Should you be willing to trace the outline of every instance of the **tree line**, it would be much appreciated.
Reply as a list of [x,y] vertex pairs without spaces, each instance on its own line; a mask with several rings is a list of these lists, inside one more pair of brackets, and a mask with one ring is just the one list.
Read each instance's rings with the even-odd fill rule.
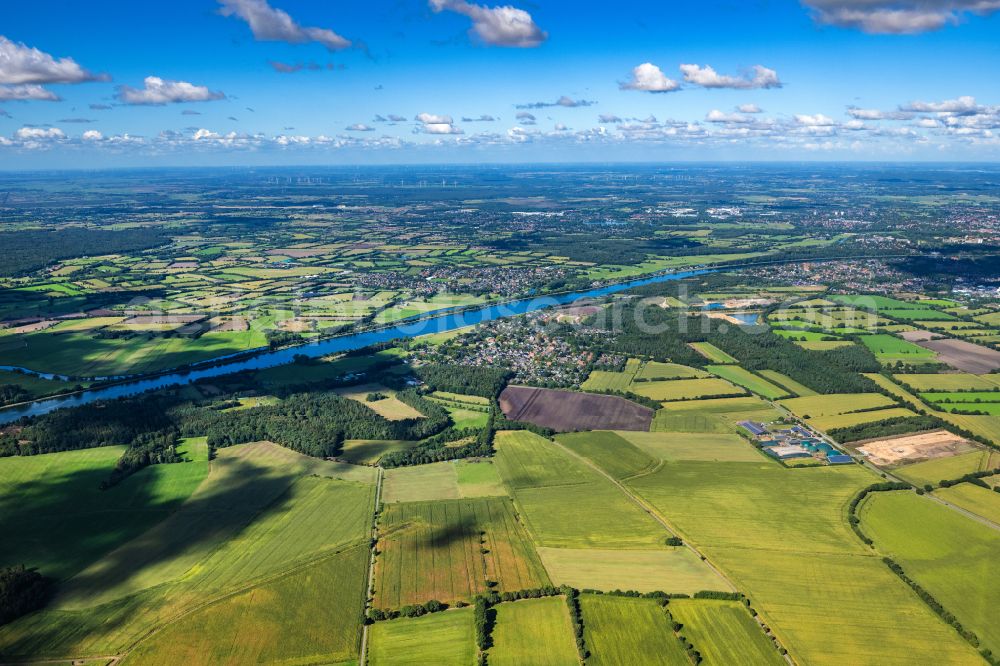
[[471,366],[452,364],[428,364],[413,368],[416,376],[433,390],[492,398],[497,397],[514,373],[503,368]]

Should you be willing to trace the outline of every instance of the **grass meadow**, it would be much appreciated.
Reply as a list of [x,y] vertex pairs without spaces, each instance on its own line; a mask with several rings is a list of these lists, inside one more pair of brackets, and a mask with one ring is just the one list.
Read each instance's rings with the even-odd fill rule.
[[638,447],[657,460],[674,461],[694,460],[740,462],[760,462],[767,459],[743,438],[734,434],[652,432],[646,433],[623,431],[619,433],[622,438]]
[[951,487],[935,490],[934,495],[965,510],[984,518],[1000,526],[1000,493],[968,483],[962,483]]
[[735,364],[739,362],[727,353],[708,342],[695,342],[688,345],[713,363],[726,364]]
[[787,397],[790,395],[789,391],[739,366],[733,365],[716,365],[707,367],[712,373],[739,386],[747,389],[770,400]]
[[862,335],[860,340],[867,348],[873,352],[878,360],[884,363],[893,363],[898,360],[906,362],[921,362],[933,360],[936,355],[933,351],[889,334]]
[[[59,594],[49,607],[0,628],[0,655],[112,654],[127,650],[143,639],[171,630],[178,618],[207,614],[204,622],[180,631],[196,634],[205,654],[222,654],[233,647],[234,636],[272,636],[281,626],[283,617],[302,626],[289,636],[297,645],[286,646],[290,654],[338,653],[337,662],[352,656],[360,621],[369,527],[374,505],[374,470],[313,459],[267,443],[220,449],[207,477],[183,503],[177,502],[171,512],[130,539],[105,550],[60,587]],[[342,628],[310,645],[304,638],[316,635],[316,628],[298,620],[300,610],[307,617],[327,618],[346,613]],[[150,649],[150,657],[134,663],[189,663],[172,652],[186,643],[175,635]],[[108,492],[115,492],[146,471],[180,469],[195,462],[149,467]],[[330,608],[327,601],[350,590],[349,601]],[[351,646],[340,653],[334,642],[347,639]],[[232,664],[258,658],[243,655],[229,659]],[[274,648],[257,644],[263,655]],[[63,556],[79,556],[70,546]],[[185,442],[194,449],[200,441]],[[207,634],[203,624],[214,627]]]
[[777,649],[750,614],[746,606],[738,601],[699,599],[677,599],[670,602],[669,609],[675,620],[683,625],[682,634],[694,644],[701,655],[706,666],[728,666],[734,664],[744,664],[780,666],[785,663]]
[[845,428],[857,425],[872,423],[888,419],[914,417],[918,414],[907,408],[895,407],[842,414],[815,417],[806,420],[809,425],[821,431],[826,431],[838,428]]
[[658,401],[668,401],[691,400],[711,396],[724,396],[739,395],[745,393],[744,389],[740,388],[729,382],[718,378],[698,378],[694,379],[681,379],[633,384],[630,390],[634,393]]
[[519,666],[525,664],[536,666],[576,666],[579,662],[567,604],[562,596],[517,601],[500,604],[495,607],[495,623],[492,634],[492,645],[488,651],[488,663],[492,666]]
[[672,432],[737,433],[737,422],[744,420],[752,420],[764,422],[775,420],[781,417],[781,413],[756,396],[695,400],[666,403],[655,414],[650,430]]
[[981,449],[947,457],[933,459],[902,466],[893,471],[893,474],[915,485],[922,486],[926,484],[936,485],[943,480],[955,479],[968,473],[982,470],[990,456],[989,452]]
[[996,621],[996,610],[1000,601],[1000,582],[995,575],[996,554],[1000,548],[1000,533],[928,498],[902,491],[874,494],[866,499],[859,512],[862,528],[875,542],[877,548],[900,564],[909,576],[922,586],[966,627],[978,635],[983,646],[1000,653],[1000,626]]
[[474,662],[476,649],[472,607],[431,614],[416,618],[404,618],[374,623],[370,629],[368,663],[372,666],[420,666],[433,663],[445,666],[468,666]]
[[[578,454],[594,462],[602,469],[616,478],[621,479],[650,471],[657,465],[658,460],[632,444],[618,433],[609,431],[589,431],[587,432],[561,434],[556,436],[556,441]],[[643,435],[648,433],[637,433]]]
[[656,600],[603,595],[583,594],[579,598],[584,624],[584,639],[591,656],[587,662],[596,666],[643,665],[687,666],[691,663],[684,648],[674,634],[665,611]]
[[578,589],[613,590],[634,590],[642,592],[658,591],[689,594],[704,590],[730,591],[731,586],[686,547],[665,547],[655,550],[539,548],[538,552],[554,584],[569,585]]
[[141,642],[121,663],[172,666],[176,664],[199,665],[262,663],[308,664],[313,663],[341,663],[356,659],[360,647],[361,629],[360,616],[364,599],[365,574],[369,550],[361,544],[346,551],[249,589],[238,592],[174,622]]
[[872,409],[897,406],[893,399],[878,393],[856,393],[852,394],[841,394],[821,395],[795,398],[779,401],[782,406],[801,418],[811,418],[823,416],[831,416]]
[[796,396],[801,397],[805,397],[817,395],[817,392],[796,381],[788,376],[773,370],[762,370],[758,373],[768,380],[788,390]]
[[502,483],[494,463],[490,459],[449,461],[389,469],[384,472],[382,501],[388,503],[498,496],[505,496],[507,492]]
[[68,578],[111,549],[123,545],[165,519],[191,495],[208,474],[207,448],[202,439],[185,442],[181,450],[186,451],[192,462],[147,467],[107,491],[98,490],[100,483],[108,477],[125,447],[106,447],[21,457],[0,458],[0,529],[5,536],[0,541],[0,566],[19,564],[37,567],[46,575],[61,579]]

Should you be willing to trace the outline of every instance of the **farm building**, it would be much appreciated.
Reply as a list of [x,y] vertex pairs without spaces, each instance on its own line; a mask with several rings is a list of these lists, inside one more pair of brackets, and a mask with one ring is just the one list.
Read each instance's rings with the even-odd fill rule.
[[762,424],[751,421],[742,421],[737,424],[748,431],[753,435],[757,437],[767,434],[767,428]]
[[853,462],[853,458],[851,456],[843,454],[836,454],[832,455],[827,455],[827,462],[830,464],[847,464]]
[[764,449],[765,452],[781,460],[799,458],[806,458],[811,457],[810,453],[801,447],[796,445],[777,445],[779,446],[768,447]]

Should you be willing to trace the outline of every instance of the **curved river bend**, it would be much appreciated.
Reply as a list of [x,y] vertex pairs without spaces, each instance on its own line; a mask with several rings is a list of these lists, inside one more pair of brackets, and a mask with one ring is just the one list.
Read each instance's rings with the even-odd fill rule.
[[461,312],[444,313],[379,329],[329,338],[325,340],[263,353],[226,362],[224,358],[205,361],[214,364],[208,367],[196,367],[187,371],[167,373],[83,391],[70,395],[46,398],[0,410],[0,424],[10,423],[23,417],[43,415],[61,408],[78,406],[101,400],[117,398],[243,371],[264,369],[292,363],[295,356],[322,357],[330,354],[355,350],[391,340],[449,331],[505,317],[520,315],[557,305],[564,305],[582,299],[599,297],[643,285],[676,280],[712,272],[720,269],[698,270],[665,274],[618,283],[585,291],[518,300]]

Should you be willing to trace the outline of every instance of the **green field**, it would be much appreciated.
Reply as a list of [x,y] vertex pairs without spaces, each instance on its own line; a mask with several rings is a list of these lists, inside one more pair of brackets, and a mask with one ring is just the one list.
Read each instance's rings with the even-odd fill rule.
[[664,431],[720,433],[737,433],[737,422],[744,420],[767,422],[781,418],[781,413],[766,402],[755,396],[695,400],[664,403],[663,407],[655,413],[650,431]]
[[935,490],[934,495],[948,502],[999,525],[1000,525],[1000,493],[969,483],[962,483],[955,486]]
[[852,346],[854,343],[848,340],[842,341],[815,341],[797,342],[796,344],[801,348],[812,351],[827,351],[844,347]]
[[584,391],[626,391],[640,369],[641,363],[638,359],[631,359],[626,360],[625,369],[621,372],[602,370],[593,370],[581,386]]
[[431,663],[452,666],[468,666],[473,663],[476,652],[475,635],[471,607],[432,614],[416,618],[402,618],[390,621],[377,622],[371,626],[369,642],[368,661],[372,666],[419,666]]
[[673,363],[665,363],[653,361],[645,362],[636,377],[652,381],[657,380],[664,380],[688,378],[695,378],[708,377],[707,373],[696,368]]
[[0,458],[0,529],[5,536],[0,542],[0,566],[19,564],[38,567],[44,574],[63,579],[74,574],[108,551],[129,541],[165,519],[191,495],[208,474],[207,448],[203,440],[191,440],[181,447],[193,461],[145,468],[107,491],[99,490],[99,484],[108,477],[125,447],[106,447],[25,457]]
[[357,657],[361,635],[361,614],[368,549],[357,545],[341,554],[229,597],[184,617],[142,641],[122,663],[172,666],[178,664],[305,663],[339,663],[353,660]]
[[589,431],[578,433],[564,433],[556,436],[556,441],[582,456],[593,461],[604,470],[619,479],[651,471],[659,461],[614,432],[602,431]]
[[382,502],[390,503],[459,498],[458,482],[454,464],[449,461],[436,463],[387,469],[384,474]]
[[696,546],[748,596],[784,646],[802,663],[831,664],[856,663],[905,664],[926,659],[935,663],[966,663],[976,655],[951,629],[943,623],[859,541],[847,525],[847,503],[860,489],[878,480],[876,475],[858,466],[787,469],[771,463],[682,461],[666,464],[655,473],[629,481],[628,485],[670,519],[682,538]]
[[386,505],[379,520],[379,538],[375,585],[375,607],[393,609],[412,603],[423,603],[432,599],[447,602],[466,599],[489,590],[488,581],[496,581],[499,590],[517,590],[546,584],[548,579],[528,536],[517,520],[510,500],[505,498],[485,498],[469,500],[449,500]]
[[983,450],[977,450],[905,465],[894,470],[893,474],[916,485],[930,484],[935,485],[942,480],[956,479],[970,472],[980,471],[989,457],[989,453]]
[[917,362],[933,360],[936,356],[935,352],[889,334],[878,334],[861,336],[862,343],[875,354],[877,359],[884,363],[892,363],[898,360],[906,362]]
[[382,500],[387,503],[402,502],[420,502],[428,500],[480,497],[499,497],[507,494],[493,461],[487,460],[459,460],[387,469],[382,487]]
[[743,387],[770,400],[789,396],[789,391],[746,370],[739,366],[729,365],[706,366],[712,373],[735,384]]
[[381,457],[391,452],[402,451],[417,446],[416,442],[401,440],[345,440],[339,458],[350,463],[368,465],[377,463]]
[[[171,624],[174,617],[205,607],[197,613],[222,613],[220,623],[235,630],[245,630],[236,620],[246,603],[257,603],[235,594],[262,585],[257,601],[264,603],[272,584],[299,597],[317,586],[310,573],[304,581],[292,576],[312,566],[341,568],[332,561],[354,558],[339,554],[356,550],[358,571],[343,574],[352,586],[357,582],[356,600],[344,608],[313,613],[351,613],[351,622],[335,636],[324,637],[316,647],[304,643],[280,648],[293,651],[323,650],[348,636],[352,645],[359,622],[367,548],[354,548],[366,543],[374,502],[373,470],[308,458],[269,443],[220,449],[207,478],[190,497],[165,518],[102,556],[63,585],[51,607],[0,628],[0,654],[14,655],[114,654]],[[231,634],[206,634],[205,642],[221,641],[210,650],[232,649]],[[279,612],[268,606],[263,615],[279,617]],[[193,462],[147,468],[179,468]],[[328,571],[322,577],[343,588]],[[314,601],[302,598],[295,605],[307,606]],[[158,651],[173,649],[169,645],[154,648]],[[277,623],[260,631],[273,632]],[[74,556],[71,547],[64,556]]]
[[670,601],[669,609],[675,620],[683,625],[682,632],[687,639],[693,643],[701,655],[706,666],[726,666],[732,664],[774,665],[779,666],[785,663],[777,649],[752,617],[742,602],[732,601],[700,599],[696,600],[679,599]]
[[916,413],[906,408],[896,407],[867,411],[825,416],[818,416],[807,420],[808,425],[820,431],[827,431],[838,428],[845,428],[857,425],[876,422],[887,419],[915,417]]
[[737,360],[722,350],[708,342],[696,342],[689,345],[710,361],[714,363],[726,364],[731,363],[736,364]]
[[659,401],[676,401],[689,400],[713,396],[727,396],[744,394],[745,391],[722,379],[714,378],[703,378],[699,379],[682,379],[633,384],[630,390],[635,393]]
[[[91,607],[188,576],[195,571],[201,574],[200,587],[221,590],[244,579],[276,572],[301,557],[311,556],[363,538],[373,502],[372,485],[307,475],[306,471],[323,472],[325,464],[276,446],[263,444],[222,449],[207,480],[173,515],[89,566],[64,585],[54,603],[60,609],[77,609]],[[307,469],[295,469],[298,463]]]
[[816,396],[817,392],[796,381],[784,374],[771,370],[760,370],[759,374],[774,383],[787,389],[797,396],[801,397]]
[[28,392],[32,397],[47,395],[72,389],[76,382],[67,382],[46,379],[24,373],[0,370],[0,385],[16,385]]
[[635,445],[657,460],[676,461],[688,460],[746,462],[760,462],[764,459],[761,454],[743,438],[734,434],[721,434],[666,432],[653,432],[649,433],[622,431],[619,436]]
[[564,597],[547,597],[499,604],[495,609],[496,613],[492,636],[492,644],[487,653],[488,663],[495,666],[531,664],[535,666],[576,666],[579,662],[567,605]]
[[855,394],[836,394],[794,398],[780,401],[782,406],[801,418],[811,418],[823,416],[832,416],[871,409],[896,406],[895,400],[878,393],[857,393]]
[[927,498],[907,492],[874,493],[866,500],[859,513],[862,528],[875,541],[876,547],[899,563],[910,577],[923,587],[966,627],[978,635],[982,645],[995,653],[1000,650],[1000,626],[996,621],[996,609],[1000,603],[1000,582],[994,574],[996,554],[1000,548],[1000,531],[987,527]]
[[695,555],[690,549],[683,547],[665,547],[655,550],[543,548],[537,550],[554,584],[571,586],[578,589],[655,591],[690,594],[703,590],[730,590],[731,586]]
[[496,439],[497,453],[496,460],[501,477],[514,496],[521,517],[539,546],[569,548],[654,548],[660,546],[669,534],[658,523],[632,502],[605,477],[543,438],[526,431],[499,432]]
[[486,459],[460,460],[453,462],[457,478],[460,497],[465,498],[500,496],[507,496],[507,491],[500,478],[497,467],[492,460]]
[[86,331],[61,333],[46,331],[0,339],[0,364],[27,367],[40,371],[83,377],[146,373],[266,346],[266,338],[258,331],[250,330],[242,332],[208,332],[197,338],[171,337],[149,337],[142,335],[126,339],[96,338]]
[[665,611],[656,600],[603,595],[583,594],[579,600],[583,617],[585,643],[591,655],[587,663],[598,665],[648,665],[687,666],[691,663],[680,641],[675,637]]

